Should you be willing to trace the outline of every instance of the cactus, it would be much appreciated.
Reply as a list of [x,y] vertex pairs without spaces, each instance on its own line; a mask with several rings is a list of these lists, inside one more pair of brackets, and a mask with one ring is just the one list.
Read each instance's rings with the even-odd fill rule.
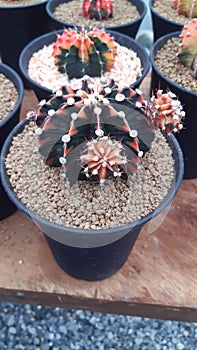
[[72,29],[66,29],[61,36],[59,36],[53,46],[53,55],[55,59],[55,64],[60,72],[67,73],[69,79],[76,78],[81,78],[85,75],[92,77],[100,77],[105,72],[110,71],[114,64],[115,57],[117,54],[117,46],[115,43],[113,38],[103,30],[95,28],[90,31],[88,31],[83,28],[79,31]]
[[[89,78],[81,80],[81,85],[78,89],[74,89],[71,85],[64,87],[56,92],[48,101],[42,100],[37,112],[28,112],[28,119],[34,120],[36,124],[36,128],[35,132],[38,138],[38,148],[46,164],[52,166],[63,166],[64,172],[71,183],[76,181],[79,174],[87,178],[98,180],[101,186],[104,184],[106,178],[110,176],[118,177],[131,174],[137,171],[141,158],[146,152],[150,150],[152,142],[155,136],[155,126],[163,128],[164,123],[163,120],[166,116],[166,104],[170,99],[171,107],[171,112],[167,113],[166,121],[171,114],[169,123],[170,127],[165,128],[165,132],[174,129],[170,124],[175,123],[176,128],[179,129],[178,125],[177,114],[181,118],[182,114],[180,105],[176,108],[178,104],[169,93],[165,96],[158,92],[157,97],[151,99],[150,105],[144,100],[142,94],[138,89],[134,90],[129,87],[120,88],[116,82],[112,81],[101,84],[94,84]],[[158,105],[160,105],[161,109],[157,117]]]
[[197,17],[197,0],[174,0],[174,4],[173,4],[175,9],[177,9],[178,16],[179,15],[184,15],[189,18],[193,18]]
[[179,45],[177,56],[179,61],[182,65],[186,66],[192,69],[194,73],[194,76],[197,77],[197,18],[192,20],[186,25],[185,25],[181,33],[180,37],[181,41]]
[[83,0],[82,7],[82,12],[84,16],[90,18],[88,19],[104,20],[102,19],[106,20],[111,17],[112,17],[113,11],[113,5],[112,0]]
[[156,94],[152,96],[150,101],[147,106],[147,115],[152,121],[152,122],[156,128],[162,130],[166,134],[172,132],[176,132],[180,131],[183,127],[181,120],[185,117],[185,113],[179,100],[177,99],[175,94],[170,91],[164,93],[162,90],[158,90]]

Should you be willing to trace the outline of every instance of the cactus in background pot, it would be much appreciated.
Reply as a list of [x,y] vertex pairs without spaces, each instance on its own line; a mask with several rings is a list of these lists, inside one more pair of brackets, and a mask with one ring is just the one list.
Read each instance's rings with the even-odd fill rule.
[[178,15],[184,15],[189,18],[193,18],[197,17],[197,0],[174,0],[174,8],[177,9]]
[[[140,90],[134,90],[129,87],[121,87],[113,81],[103,82],[103,84],[96,84],[88,77],[81,80],[81,85],[78,89],[67,86],[59,90],[55,94],[48,102],[45,100],[41,101],[38,111],[28,113],[28,119],[36,121],[36,128],[35,132],[38,138],[38,149],[47,165],[54,166],[62,166],[64,171],[70,181],[73,181],[75,169],[77,167],[77,174],[81,174],[86,178],[96,179],[102,187],[108,177],[119,177],[131,174],[137,171],[141,158],[150,148],[155,135],[155,126],[166,132],[173,130],[177,131],[181,129],[179,125],[183,116],[182,108],[175,95],[169,93],[165,95],[160,90],[156,98],[147,103],[144,99]],[[176,121],[173,128],[172,121]],[[154,112],[159,109],[159,114]],[[166,118],[166,114],[172,116]],[[168,109],[165,107],[168,102]]]
[[177,57],[178,55],[178,59],[181,64],[190,68],[193,70],[195,78],[197,78],[197,18],[192,20],[186,25],[185,25],[181,33],[180,37],[181,41],[179,45],[178,52]]
[[69,79],[76,78],[81,78],[85,75],[88,75],[92,77],[99,77],[104,72],[110,71],[114,64],[114,60],[117,53],[117,46],[115,43],[113,38],[103,30],[95,28],[89,31],[88,31],[83,28],[79,31],[72,29],[66,29],[61,36],[59,36],[53,46],[53,55],[55,59],[55,63],[61,73],[67,73]]
[[113,11],[113,5],[112,0],[83,0],[82,7],[82,12],[84,16],[90,18],[88,19],[104,20],[102,19],[106,20],[111,17],[112,17]]

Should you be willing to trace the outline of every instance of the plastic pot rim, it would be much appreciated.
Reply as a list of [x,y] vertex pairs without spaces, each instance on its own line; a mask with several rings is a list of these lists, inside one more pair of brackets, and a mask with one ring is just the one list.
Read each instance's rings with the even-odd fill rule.
[[[106,31],[109,30],[114,30],[117,28],[124,28],[132,24],[135,24],[142,20],[145,16],[147,12],[147,7],[146,3],[145,3],[141,0],[136,0],[141,3],[139,4],[143,6],[143,10],[139,17],[136,20],[128,22],[128,23],[120,25],[114,26],[105,26]],[[50,3],[53,1],[49,0],[47,3],[46,7],[46,11],[49,16],[54,20],[55,20],[61,24],[65,26],[74,27],[76,26],[72,24],[58,19],[59,18],[55,17],[50,9]],[[77,28],[81,27],[78,25],[76,25]],[[132,3],[133,1],[131,0],[130,2]],[[61,3],[63,2],[65,1],[61,1]],[[137,5],[136,3],[136,6],[138,9]]]
[[[7,77],[14,85],[17,91],[18,95],[18,99],[16,104],[11,112],[1,121],[0,122],[0,128],[2,127],[9,121],[19,108],[22,102],[24,94],[24,88],[23,83],[20,77],[14,69],[7,65],[3,63],[0,63],[0,73],[1,73]],[[15,81],[14,83],[13,79],[17,81],[18,86],[16,86]]]
[[40,5],[48,2],[48,0],[44,0],[33,4],[22,5],[12,6],[0,6],[0,10],[4,10],[6,11],[12,9],[12,10],[17,9],[22,9],[36,7]]
[[155,10],[153,7],[153,1],[151,1],[149,7],[150,5],[150,9],[152,13],[155,13],[153,14],[162,20],[165,21],[170,24],[180,26],[184,27],[183,26],[185,25],[178,22],[176,22],[172,20],[168,19],[168,18],[161,15],[156,11]]
[[197,97],[197,92],[192,92],[194,91],[185,88],[170,79],[161,72],[157,66],[155,62],[155,56],[159,49],[161,49],[168,40],[172,38],[179,37],[181,33],[181,31],[177,31],[165,35],[161,37],[154,43],[150,53],[150,58],[151,64],[157,74],[161,76],[162,79],[166,80],[168,84],[174,85],[177,89],[179,89],[183,92],[187,94],[192,95],[195,97]]

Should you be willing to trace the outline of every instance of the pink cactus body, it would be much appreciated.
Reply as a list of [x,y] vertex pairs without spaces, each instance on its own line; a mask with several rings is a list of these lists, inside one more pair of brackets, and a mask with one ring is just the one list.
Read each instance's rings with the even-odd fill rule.
[[82,7],[82,12],[84,16],[89,18],[90,19],[102,20],[102,19],[106,20],[111,17],[112,17],[113,9],[113,5],[112,0],[83,0]]
[[178,52],[177,54],[179,62],[183,65],[188,67],[192,69],[194,73],[194,76],[197,77],[197,18],[196,18],[192,20],[186,25],[185,25],[181,33],[180,37],[181,41],[179,45]]
[[177,9],[178,15],[184,15],[189,18],[193,18],[197,17],[197,0],[174,0],[174,8]]

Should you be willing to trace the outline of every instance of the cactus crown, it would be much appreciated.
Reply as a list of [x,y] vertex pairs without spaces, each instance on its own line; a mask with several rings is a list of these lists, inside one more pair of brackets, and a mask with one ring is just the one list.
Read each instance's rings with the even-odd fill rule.
[[84,16],[90,18],[88,19],[104,20],[102,19],[106,20],[111,17],[112,17],[113,11],[113,5],[112,0],[83,0],[82,7],[82,12]]
[[194,76],[197,77],[197,18],[192,20],[186,25],[185,25],[181,33],[180,37],[181,41],[179,45],[178,53],[177,54],[179,62],[183,65],[188,67],[192,69],[194,73]]
[[193,18],[197,17],[197,0],[173,0],[174,4],[174,8],[178,10],[177,11],[178,15],[183,15],[189,18]]
[[89,75],[91,77],[100,77],[105,72],[110,71],[114,64],[114,60],[117,53],[117,46],[113,38],[102,29],[95,28],[89,31],[88,31],[83,28],[79,31],[72,29],[66,29],[53,45],[53,55],[55,58],[55,64],[60,72],[67,73],[69,79],[76,78],[81,78],[85,75]]
[[120,88],[114,81],[96,84],[89,79],[83,78],[78,89],[67,86],[57,91],[49,101],[41,100],[38,112],[28,112],[28,119],[36,121],[36,128],[35,132],[38,137],[38,148],[46,164],[52,166],[62,166],[71,183],[76,182],[79,174],[87,178],[98,180],[102,186],[107,176],[117,177],[127,174],[131,174],[137,170],[141,158],[150,148],[155,135],[154,127],[160,127],[167,132],[180,129],[179,124],[183,116],[180,104],[170,92],[166,94],[159,91],[156,98],[152,98],[148,104],[144,100],[141,93],[138,89],[134,90],[129,87]]

